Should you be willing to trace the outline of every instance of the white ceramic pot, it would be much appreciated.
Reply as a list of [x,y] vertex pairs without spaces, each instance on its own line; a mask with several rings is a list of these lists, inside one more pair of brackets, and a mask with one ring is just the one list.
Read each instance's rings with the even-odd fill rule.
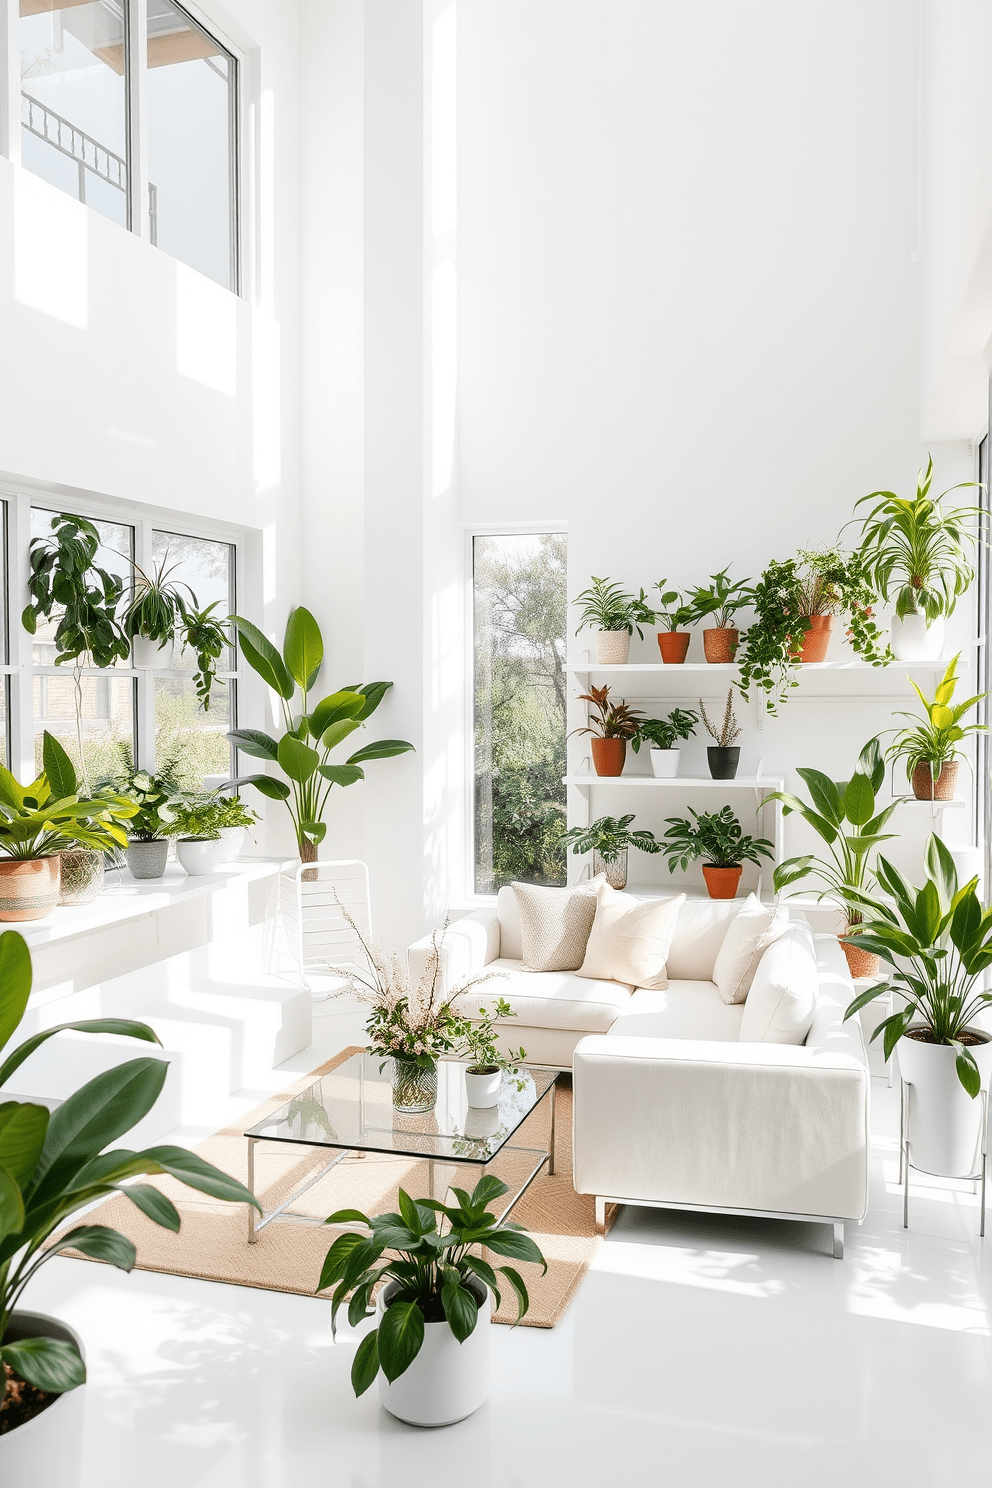
[[666,750],[651,748],[650,753],[650,759],[654,776],[658,778],[672,778],[678,775],[681,750],[676,748]]
[[[972,1100],[961,1085],[955,1069],[955,1050],[950,1046],[924,1043],[904,1036],[898,1040],[897,1049],[901,1077],[912,1087],[909,1093],[910,1159],[913,1165],[928,1173],[946,1177],[967,1177],[977,1172],[980,1165],[980,1143],[983,1103],[981,1095]],[[992,1042],[969,1046],[981,1073],[982,1088],[987,1090],[992,1076]]]
[[219,829],[221,841],[224,847],[224,857],[220,860],[226,864],[237,859],[243,848],[245,836],[245,827],[228,827]]
[[497,1106],[499,1101],[502,1081],[502,1070],[483,1073],[476,1073],[466,1068],[465,1075],[466,1089],[469,1107],[485,1109]]
[[174,641],[168,641],[161,643],[139,636],[132,639],[132,658],[135,669],[168,670],[172,668],[174,649]]
[[[446,1321],[425,1324],[423,1346],[409,1368],[391,1384],[380,1371],[379,1380],[380,1403],[397,1418],[412,1425],[427,1427],[446,1426],[464,1419],[478,1409],[488,1398],[490,1387],[490,1331],[491,1295],[479,1283],[473,1286],[481,1301],[476,1328],[462,1344],[458,1342]],[[380,1321],[399,1284],[393,1282],[380,1290],[377,1300],[377,1317]]]
[[212,873],[227,857],[226,843],[219,837],[215,839],[179,839],[177,843],[177,854],[180,863],[188,875],[194,876]]
[[[46,1488],[50,1484],[65,1488],[78,1488],[81,1472],[81,1451],[85,1411],[84,1390],[80,1387],[61,1396],[36,1417],[12,1431],[0,1436],[0,1482],[7,1488]],[[14,1311],[6,1336],[11,1343],[22,1338],[41,1336],[74,1342],[82,1355],[82,1344],[75,1332],[57,1319],[45,1315]]]
[[596,659],[599,664],[604,665],[627,664],[629,655],[630,637],[629,632],[621,631],[597,632],[596,639]]
[[894,615],[891,622],[891,648],[897,660],[908,662],[924,662],[938,660],[942,654],[944,642],[944,617],[937,617],[928,628],[924,615],[910,615],[903,618]]

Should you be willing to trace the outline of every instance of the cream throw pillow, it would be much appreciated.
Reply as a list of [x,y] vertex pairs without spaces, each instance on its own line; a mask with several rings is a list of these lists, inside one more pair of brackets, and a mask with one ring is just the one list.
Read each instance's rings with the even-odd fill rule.
[[685,894],[659,900],[640,901],[605,884],[599,889],[596,913],[583,962],[577,975],[600,980],[609,980],[653,990],[664,990],[668,984],[666,966],[680,907],[685,901]]
[[787,928],[789,920],[785,907],[764,906],[753,892],[744,902],[729,926],[715,962],[713,980],[724,1002],[728,1004],[741,1003],[745,1001],[758,965],[764,952]]
[[519,912],[523,967],[525,971],[542,972],[578,969],[582,963],[597,907],[597,889],[606,882],[603,874],[574,888],[557,888],[518,883],[511,884]]

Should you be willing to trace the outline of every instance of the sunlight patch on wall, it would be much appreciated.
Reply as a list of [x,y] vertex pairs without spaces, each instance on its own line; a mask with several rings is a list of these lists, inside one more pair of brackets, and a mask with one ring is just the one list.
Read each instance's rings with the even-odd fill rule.
[[278,485],[281,473],[281,399],[280,329],[277,322],[266,315],[258,315],[254,318],[252,331],[253,463],[253,471],[256,493],[260,494]]
[[175,266],[176,276],[176,356],[178,373],[232,398],[237,390],[237,300],[231,293],[178,261]]
[[14,222],[14,295],[18,302],[73,327],[85,328],[89,322],[88,265],[88,210],[25,169],[14,172],[15,199]]
[[436,498],[451,488],[454,472],[456,403],[457,395],[457,332],[456,279],[454,267],[450,260],[436,265],[433,276],[432,325],[432,494]]
[[277,539],[276,522],[270,522],[264,528],[262,534],[262,599],[263,605],[274,603],[277,595]]

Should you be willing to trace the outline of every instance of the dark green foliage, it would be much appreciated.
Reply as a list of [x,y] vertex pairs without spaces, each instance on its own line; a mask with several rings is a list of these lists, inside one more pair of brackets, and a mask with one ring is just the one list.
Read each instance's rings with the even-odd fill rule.
[[746,862],[758,864],[761,858],[773,858],[773,846],[770,841],[745,835],[737,818],[728,805],[717,813],[700,813],[690,807],[691,822],[684,818],[667,818],[668,830],[662,840],[660,849],[669,852],[668,865],[671,873],[678,867],[684,872],[691,863],[701,858],[707,866],[725,867],[737,866]]
[[89,652],[95,667],[112,667],[116,661],[128,661],[131,645],[115,614],[124,589],[123,580],[94,564],[101,538],[94,524],[84,518],[64,513],[52,517],[52,537],[31,539],[30,550],[29,602],[21,615],[23,627],[34,636],[39,620],[49,620],[60,611],[55,637],[57,647],[56,664],[80,661]]

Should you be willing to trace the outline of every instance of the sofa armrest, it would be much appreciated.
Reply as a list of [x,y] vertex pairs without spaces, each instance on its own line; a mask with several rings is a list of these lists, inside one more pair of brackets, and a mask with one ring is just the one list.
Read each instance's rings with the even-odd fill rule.
[[868,1072],[861,1060],[845,1053],[813,1051],[803,1047],[621,1036],[586,1036],[574,1054],[573,1174],[576,1191],[616,1199],[861,1220],[866,1212],[868,1189]]
[[[476,910],[450,924],[444,937],[440,952],[442,992],[446,993],[470,977],[481,973],[485,967],[499,956],[500,935],[497,911],[495,907]],[[428,935],[415,942],[408,950],[408,962],[412,980],[416,983],[425,970],[432,947],[432,937]]]

